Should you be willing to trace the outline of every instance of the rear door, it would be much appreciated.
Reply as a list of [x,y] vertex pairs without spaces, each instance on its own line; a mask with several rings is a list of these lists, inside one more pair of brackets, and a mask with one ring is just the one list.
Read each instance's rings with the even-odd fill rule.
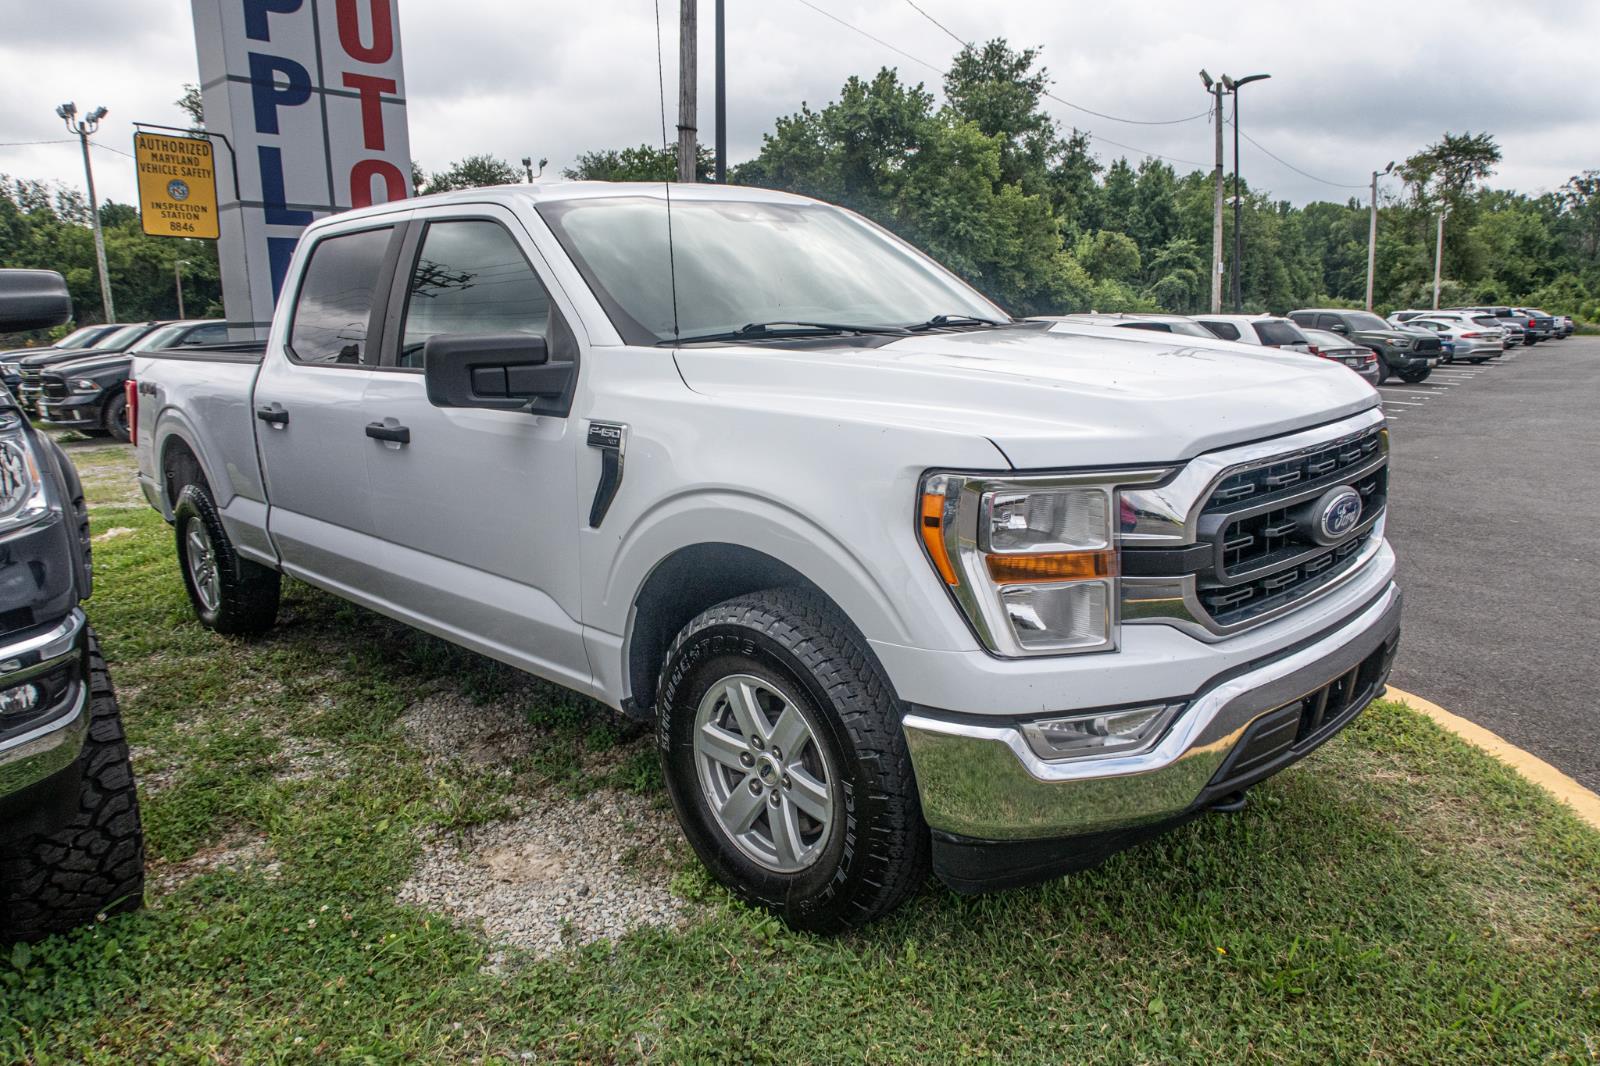
[[386,291],[403,231],[401,224],[368,222],[361,227],[318,234],[295,292],[287,330],[275,328],[255,386],[250,411],[238,415],[257,418],[257,439],[270,508],[267,528],[286,572],[368,603],[382,569],[374,545],[366,462],[368,439],[364,435],[363,396],[377,364],[384,304],[376,295]]
[[365,395],[365,421],[385,431],[403,429],[406,440],[365,439],[364,443],[376,532],[386,550],[385,594],[412,623],[552,678],[586,688],[591,676],[580,625],[579,542],[576,467],[582,429],[576,418],[511,411],[435,407],[428,401],[423,374],[423,346],[439,334],[528,333],[546,337],[552,362],[577,360],[576,317],[551,281],[547,265],[514,213],[494,205],[459,205],[417,211],[393,286],[383,368],[373,374]]

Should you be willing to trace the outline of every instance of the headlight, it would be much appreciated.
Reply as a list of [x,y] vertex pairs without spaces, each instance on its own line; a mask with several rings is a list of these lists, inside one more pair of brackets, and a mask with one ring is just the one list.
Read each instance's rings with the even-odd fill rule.
[[926,476],[921,489],[920,534],[929,559],[983,644],[994,654],[1011,657],[1113,650],[1118,640],[1119,571],[1118,538],[1123,529],[1120,487],[1153,484],[1167,475],[1164,469],[1009,478],[943,473]]
[[0,362],[0,373],[14,376],[19,374],[19,364],[15,362]]
[[1409,347],[1412,343],[1409,338],[1396,338],[1391,342],[1394,348],[1403,349]]
[[100,385],[94,381],[89,379],[79,379],[71,382],[71,387],[72,391],[80,393],[94,393],[100,391]]
[[24,433],[22,420],[12,412],[0,412],[0,534],[31,523],[46,514],[49,508],[37,459]]

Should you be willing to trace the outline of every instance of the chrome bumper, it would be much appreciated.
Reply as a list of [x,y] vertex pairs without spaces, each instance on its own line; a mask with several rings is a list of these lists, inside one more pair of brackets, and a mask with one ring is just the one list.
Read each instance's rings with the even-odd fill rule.
[[1226,783],[1245,777],[1245,766],[1271,773],[1309,751],[1353,717],[1381,687],[1383,678],[1368,670],[1369,681],[1358,702],[1325,731],[1303,742],[1284,739],[1283,758],[1260,761],[1230,758],[1258,721],[1264,725],[1292,717],[1287,709],[1343,677],[1353,678],[1365,664],[1378,663],[1385,677],[1399,631],[1401,592],[1392,582],[1370,604],[1336,630],[1295,651],[1217,683],[1195,696],[1154,748],[1129,756],[1047,761],[1038,757],[1015,725],[982,723],[922,710],[905,716],[903,724],[916,774],[924,817],[935,832],[977,841],[1045,840],[1136,828],[1185,815]]
[[[44,711],[39,722],[14,736],[0,740],[0,798],[48,778],[70,766],[80,755],[89,726],[87,678],[80,671],[55,708]],[[0,648],[0,689],[20,684],[82,657],[86,622],[83,612],[75,610],[57,626],[46,632]]]

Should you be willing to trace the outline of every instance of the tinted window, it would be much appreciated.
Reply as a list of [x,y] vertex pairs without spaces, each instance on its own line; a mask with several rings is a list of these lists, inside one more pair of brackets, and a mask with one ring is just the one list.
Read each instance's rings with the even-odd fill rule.
[[189,327],[177,325],[158,328],[142,340],[137,347],[152,351],[163,349],[177,344],[185,332]]
[[122,327],[114,330],[92,344],[88,350],[121,351],[137,340],[156,328],[148,324],[135,324]]
[[1476,324],[1481,326],[1498,328],[1502,326],[1501,321],[1492,315],[1476,316],[1471,320]]
[[92,326],[78,329],[55,343],[53,346],[60,349],[76,349],[85,347],[107,332],[107,328],[103,326]]
[[1305,344],[1307,339],[1292,322],[1280,320],[1265,320],[1251,323],[1262,344],[1270,346]]
[[1119,328],[1137,329],[1151,331],[1171,333],[1172,331],[1169,325],[1165,323],[1149,322],[1143,323],[1127,323],[1119,324]]
[[1369,330],[1387,330],[1393,328],[1386,322],[1375,315],[1364,311],[1347,312],[1342,318],[1351,329],[1360,331]]
[[302,280],[295,308],[289,346],[293,357],[299,362],[354,365],[370,360],[367,345],[368,326],[381,264],[392,232],[387,228],[333,236],[320,240],[313,249]]
[[1227,340],[1238,340],[1240,336],[1239,330],[1232,323],[1216,321],[1205,321],[1201,324],[1218,337]]
[[182,344],[186,346],[195,345],[206,345],[224,343],[228,340],[228,331],[225,323],[215,323],[193,328],[184,336]]
[[426,230],[409,288],[399,367],[422,367],[422,347],[431,336],[442,334],[519,332],[549,337],[550,309],[548,294],[508,231],[495,222],[476,220],[430,223]]

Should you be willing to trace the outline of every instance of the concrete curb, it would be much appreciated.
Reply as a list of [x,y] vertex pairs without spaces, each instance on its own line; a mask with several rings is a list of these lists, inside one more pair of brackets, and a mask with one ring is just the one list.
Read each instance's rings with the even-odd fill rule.
[[1391,686],[1386,688],[1383,698],[1395,701],[1431,719],[1443,728],[1508,765],[1529,780],[1543,788],[1571,808],[1577,817],[1600,830],[1600,796],[1549,764],[1528,752],[1509,743],[1499,736],[1424,699]]

